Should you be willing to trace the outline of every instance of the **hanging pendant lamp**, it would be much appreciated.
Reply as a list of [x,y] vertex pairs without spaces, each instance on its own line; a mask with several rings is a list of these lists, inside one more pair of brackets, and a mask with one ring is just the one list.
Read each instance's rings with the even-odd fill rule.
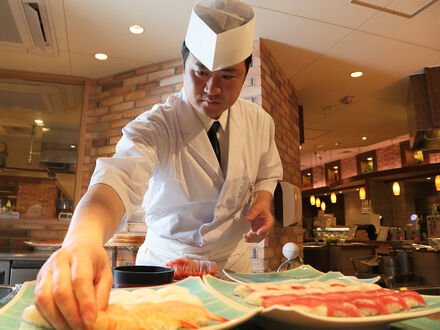
[[326,205],[324,201],[322,202],[321,203],[321,210],[324,211],[326,210]]
[[336,203],[337,199],[336,193],[334,192],[332,192],[330,196],[331,201],[333,204]]
[[436,175],[435,180],[435,187],[437,191],[440,191],[440,175]]
[[316,198],[315,204],[317,208],[318,207],[319,208],[321,204],[320,198],[318,198],[320,197]]
[[392,188],[393,192],[394,195],[396,196],[400,195],[400,186],[398,182],[396,180],[393,184]]
[[365,200],[366,196],[366,191],[364,187],[361,187],[359,191],[359,197],[361,200]]
[[312,195],[310,197],[310,203],[311,205],[315,205],[315,197],[316,196]]

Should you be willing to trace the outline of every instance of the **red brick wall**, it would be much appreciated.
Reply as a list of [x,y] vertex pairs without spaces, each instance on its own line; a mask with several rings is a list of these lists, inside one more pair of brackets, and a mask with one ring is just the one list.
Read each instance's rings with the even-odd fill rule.
[[[17,199],[17,208],[20,212],[20,216],[23,218],[33,217],[40,218],[52,218],[56,217],[56,210],[55,206],[57,195],[56,180],[42,180],[39,182],[32,183],[24,182],[20,182],[18,186]],[[29,207],[41,205],[41,214],[28,215]]]
[[317,166],[312,169],[313,173],[313,188],[317,188],[326,186],[325,167],[323,166]]
[[356,176],[357,174],[357,168],[356,157],[350,157],[341,160],[341,179],[344,179],[352,176]]
[[376,150],[377,164],[377,171],[389,170],[390,169],[401,168],[402,164],[400,150],[400,144],[394,144],[389,146],[382,148]]

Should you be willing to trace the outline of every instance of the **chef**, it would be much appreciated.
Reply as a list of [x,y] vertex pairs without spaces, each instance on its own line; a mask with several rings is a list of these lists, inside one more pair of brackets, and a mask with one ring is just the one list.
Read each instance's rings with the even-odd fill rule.
[[184,69],[182,90],[138,117],[124,128],[113,158],[99,158],[88,190],[77,206],[62,248],[52,255],[38,274],[35,293],[35,304],[44,317],[56,328],[79,328],[93,322],[99,309],[105,309],[112,283],[111,269],[103,245],[141,206],[145,209],[148,232],[144,243],[138,251],[136,264],[162,264],[181,257],[215,261],[220,269],[227,268],[241,272],[251,272],[250,258],[246,242],[257,242],[264,238],[273,226],[274,220],[270,210],[272,197],[277,181],[282,178],[282,166],[274,140],[275,133],[273,120],[263,109],[249,101],[238,99],[251,59],[255,17],[251,7],[237,0],[202,0],[194,6],[182,50]]

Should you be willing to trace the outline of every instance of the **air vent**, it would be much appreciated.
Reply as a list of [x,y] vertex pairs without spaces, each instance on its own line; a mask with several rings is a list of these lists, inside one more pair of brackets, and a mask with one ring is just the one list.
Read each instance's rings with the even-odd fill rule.
[[0,6],[0,45],[7,48],[12,48],[15,50],[21,48],[29,52],[56,55],[58,52],[57,48],[53,22],[50,9],[50,2],[46,0],[2,0]]

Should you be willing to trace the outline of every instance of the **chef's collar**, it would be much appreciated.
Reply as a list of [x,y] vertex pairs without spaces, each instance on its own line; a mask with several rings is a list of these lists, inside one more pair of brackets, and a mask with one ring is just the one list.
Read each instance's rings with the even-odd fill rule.
[[193,109],[195,113],[202,123],[206,131],[209,131],[210,128],[214,122],[215,121],[219,121],[222,129],[225,131],[228,118],[228,115],[229,109],[225,110],[218,119],[213,119],[207,115],[195,109]]

